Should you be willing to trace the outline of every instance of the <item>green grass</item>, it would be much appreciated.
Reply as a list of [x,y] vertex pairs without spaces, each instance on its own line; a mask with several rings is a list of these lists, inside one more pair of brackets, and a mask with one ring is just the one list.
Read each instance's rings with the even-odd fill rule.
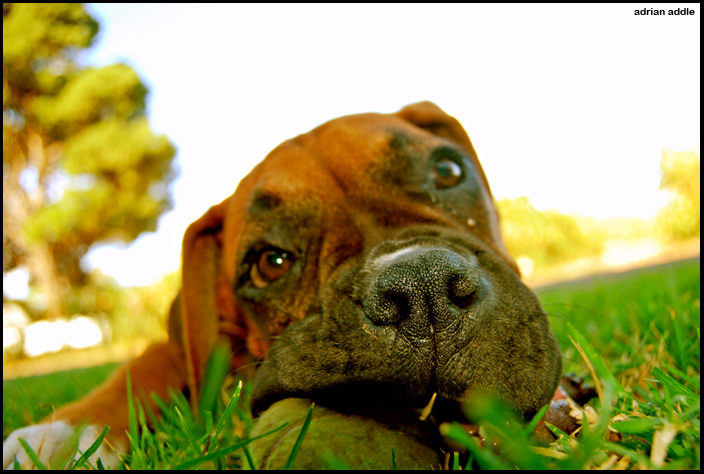
[[[700,469],[700,263],[696,260],[586,282],[547,288],[538,292],[564,353],[565,372],[574,372],[593,382],[592,371],[598,380],[601,396],[589,403],[582,414],[587,420],[572,438],[554,429],[559,439],[546,449],[532,446],[528,428],[510,420],[510,415],[490,403],[478,411],[486,440],[484,448],[457,424],[446,424],[441,427],[442,433],[467,447],[470,466],[486,468],[540,468],[583,469],[597,466],[652,468],[656,467]],[[203,468],[237,468],[249,462],[244,439],[246,429],[251,421],[247,410],[248,388],[236,397],[231,397],[234,387],[233,380],[226,379],[224,390],[219,388],[225,373],[217,357],[209,374],[209,405],[194,415],[183,395],[175,395],[169,407],[163,405],[164,416],[157,420],[137,406],[131,432],[135,434],[137,425],[154,426],[153,430],[142,430],[133,441],[132,453],[125,459],[125,467],[132,469],[150,469],[176,467]],[[112,368],[100,368],[3,382],[3,435],[51,412],[50,402],[57,405],[83,393],[103,379]],[[465,458],[451,456],[450,466],[468,467]],[[492,444],[500,446],[499,450],[491,449]]]
[[593,280],[582,283],[558,285],[538,292],[546,312],[551,315],[550,324],[565,354],[565,370],[586,373],[584,365],[568,339],[567,323],[571,322],[589,341],[592,347],[607,361],[614,372],[630,380],[634,374],[625,372],[640,367],[650,361],[667,371],[675,371],[679,379],[699,391],[700,351],[699,327],[700,305],[700,265],[698,259]]
[[109,364],[102,366],[85,369],[64,371],[50,374],[3,381],[3,440],[7,437],[9,433],[18,428],[38,421],[51,414],[54,408],[79,398],[101,383],[117,368],[120,364]]

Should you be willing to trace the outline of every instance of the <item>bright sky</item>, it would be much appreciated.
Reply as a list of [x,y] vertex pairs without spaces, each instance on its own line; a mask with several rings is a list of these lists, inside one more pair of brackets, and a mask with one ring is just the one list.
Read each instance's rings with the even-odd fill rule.
[[85,62],[101,66],[121,60],[133,66],[149,86],[149,117],[154,129],[167,134],[178,148],[177,165],[181,174],[172,186],[175,209],[161,218],[157,233],[144,235],[128,248],[104,247],[89,252],[87,264],[115,277],[123,285],[145,285],[178,268],[181,239],[188,224],[233,192],[240,179],[277,144],[337,116],[372,111],[389,113],[415,101],[431,100],[460,120],[472,139],[497,198],[528,196],[536,207],[605,218],[619,216],[652,217],[666,199],[658,190],[662,148],[690,150],[700,139],[700,4],[674,4],[697,12],[688,16],[635,16],[637,7],[673,9],[672,4],[606,5],[276,5],[90,4],[88,9],[100,23],[100,34]]

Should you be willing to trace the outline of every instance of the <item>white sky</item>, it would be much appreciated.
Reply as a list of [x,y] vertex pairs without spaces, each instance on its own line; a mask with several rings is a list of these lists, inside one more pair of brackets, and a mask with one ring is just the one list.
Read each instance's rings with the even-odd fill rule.
[[100,23],[100,34],[86,61],[99,66],[121,61],[133,65],[150,88],[149,117],[154,129],[167,134],[179,150],[176,161],[181,174],[172,186],[175,209],[161,218],[157,233],[142,236],[128,248],[102,247],[88,254],[87,264],[113,276],[123,285],[144,285],[178,268],[181,238],[188,224],[233,192],[240,178],[278,144],[337,116],[372,111],[389,113],[415,101],[431,100],[460,120],[473,140],[496,198],[528,196],[537,208],[600,217],[631,216],[650,218],[665,201],[659,190],[661,149],[690,150],[700,139],[700,4],[674,4],[697,12],[692,16],[634,16],[635,8],[659,8],[654,4],[622,5],[299,5],[89,4],[88,9]]

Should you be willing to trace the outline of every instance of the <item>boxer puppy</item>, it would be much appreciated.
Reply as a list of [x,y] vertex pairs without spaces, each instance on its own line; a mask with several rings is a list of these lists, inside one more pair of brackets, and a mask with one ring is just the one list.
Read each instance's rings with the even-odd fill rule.
[[[252,410],[258,416],[278,401],[301,398],[359,413],[378,412],[378,407],[423,407],[435,393],[440,401],[471,403],[478,394],[491,393],[522,414],[531,415],[551,400],[561,376],[560,351],[536,296],[521,282],[517,266],[505,249],[489,185],[470,140],[460,123],[430,102],[420,102],[391,115],[365,114],[338,118],[278,146],[240,182],[234,194],[188,227],[183,242],[182,289],[170,312],[170,342],[153,345],[143,356],[128,364],[135,393],[154,392],[165,399],[168,387],[180,390],[188,388],[194,404],[207,359],[218,337],[230,338],[234,369],[264,360],[255,376]],[[43,438],[41,458],[49,459],[82,421],[92,425],[80,438],[85,446],[105,424],[111,426],[111,445],[118,453],[126,449],[127,405],[124,368],[94,393],[62,409],[41,424],[15,431],[3,445],[3,463],[6,468],[15,456],[25,459],[16,437],[24,435],[35,449]],[[116,454],[104,446],[103,463]]]

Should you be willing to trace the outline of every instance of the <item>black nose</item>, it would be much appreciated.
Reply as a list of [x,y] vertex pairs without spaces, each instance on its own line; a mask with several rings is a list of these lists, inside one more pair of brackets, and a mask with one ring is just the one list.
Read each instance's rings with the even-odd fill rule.
[[366,316],[377,325],[397,324],[407,319],[429,321],[442,324],[454,319],[472,305],[479,282],[478,269],[465,258],[451,250],[440,248],[411,248],[400,250],[388,255],[379,257],[375,265],[379,270],[371,277],[363,303]]

